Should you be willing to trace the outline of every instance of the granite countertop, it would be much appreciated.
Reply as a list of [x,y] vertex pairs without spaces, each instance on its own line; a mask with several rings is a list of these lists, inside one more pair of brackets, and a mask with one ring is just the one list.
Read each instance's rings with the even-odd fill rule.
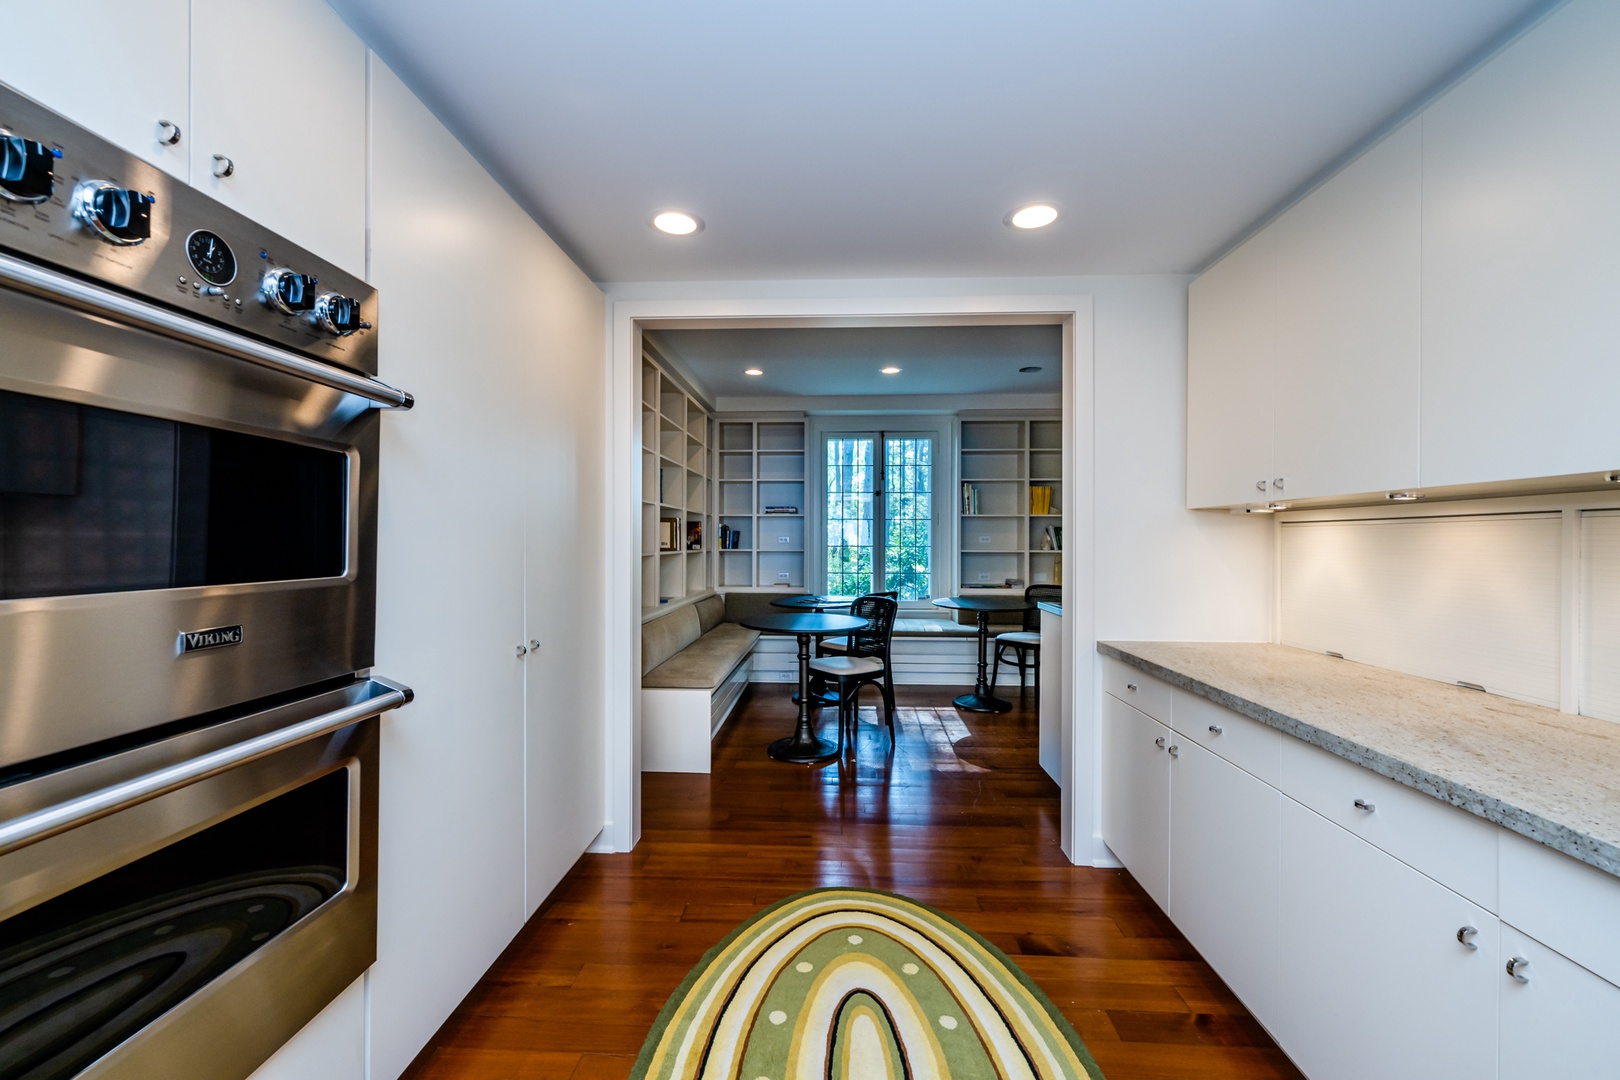
[[1620,877],[1620,724],[1584,717],[1282,645],[1237,643],[1099,642],[1099,651],[1173,685],[1266,724]]

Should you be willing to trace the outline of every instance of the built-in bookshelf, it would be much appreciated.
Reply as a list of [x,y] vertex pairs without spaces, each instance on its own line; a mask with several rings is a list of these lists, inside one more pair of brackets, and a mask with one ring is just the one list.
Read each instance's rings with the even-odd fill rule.
[[806,434],[804,419],[744,419],[728,417],[715,422],[716,543],[731,542],[718,550],[718,586],[728,589],[805,588]]
[[959,517],[960,585],[967,589],[997,589],[1016,593],[1029,584],[1061,583],[1060,549],[1063,504],[1061,416],[991,417],[959,420]]
[[669,373],[650,349],[644,346],[641,379],[642,534],[641,539],[642,604],[645,610],[703,593],[713,587],[711,556],[716,543],[712,513],[713,481],[710,472],[711,417],[706,407]]

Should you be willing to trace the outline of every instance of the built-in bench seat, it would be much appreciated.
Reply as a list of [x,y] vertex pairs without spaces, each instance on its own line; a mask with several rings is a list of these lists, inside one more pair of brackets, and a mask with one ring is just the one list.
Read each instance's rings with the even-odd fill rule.
[[750,655],[760,633],[726,620],[726,602],[720,595],[713,595],[660,614],[642,624],[642,766],[645,771],[710,772],[710,743],[730,714],[748,683]]

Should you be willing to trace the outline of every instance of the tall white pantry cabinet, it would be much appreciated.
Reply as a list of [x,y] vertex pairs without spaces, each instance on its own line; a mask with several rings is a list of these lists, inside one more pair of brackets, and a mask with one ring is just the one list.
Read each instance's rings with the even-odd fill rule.
[[[603,827],[603,533],[604,299],[593,285],[322,0],[285,0],[273,6],[208,0],[84,0],[73,7],[78,23],[121,27],[118,35],[70,34],[56,5],[3,2],[0,79],[379,287],[380,376],[414,392],[416,409],[384,418],[381,480],[377,670],[414,686],[416,703],[382,720],[379,962],[255,1074],[255,1080],[391,1080],[399,1074]],[[431,206],[438,228],[422,230],[423,191],[458,193]],[[161,142],[160,120],[181,129],[177,143]],[[298,87],[295,98],[261,92],[266,84]],[[214,154],[231,159],[232,175],[216,177]]]
[[1611,135],[1620,100],[1620,6],[1604,0],[1573,0],[1543,20],[1203,274],[1189,294],[1187,506],[1195,509],[1585,474],[1591,484],[1620,467],[1620,436],[1609,407],[1620,391],[1612,308],[1620,289],[1620,145]]

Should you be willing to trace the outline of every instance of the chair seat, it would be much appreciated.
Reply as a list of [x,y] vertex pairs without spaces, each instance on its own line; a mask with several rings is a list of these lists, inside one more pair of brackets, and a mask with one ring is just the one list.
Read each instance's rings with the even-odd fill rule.
[[809,666],[813,671],[836,678],[883,672],[882,660],[870,657],[852,657],[834,656],[818,658],[810,661]]
[[997,634],[995,640],[997,644],[1032,646],[1040,646],[1041,636],[1038,632],[1026,631],[1013,631]]

